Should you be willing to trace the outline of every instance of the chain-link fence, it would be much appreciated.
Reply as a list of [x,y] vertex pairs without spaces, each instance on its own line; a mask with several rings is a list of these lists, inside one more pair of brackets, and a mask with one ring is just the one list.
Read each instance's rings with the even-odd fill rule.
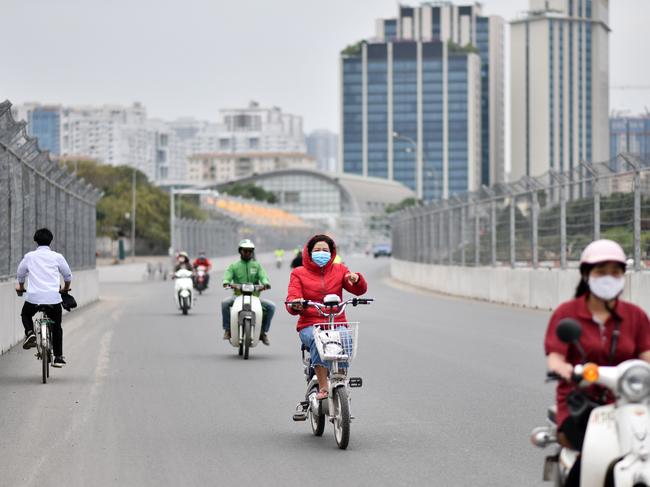
[[268,252],[277,248],[290,249],[301,246],[314,231],[310,228],[281,228],[247,224],[227,217],[223,217],[219,219],[203,221],[179,218],[175,219],[174,232],[174,240],[177,251],[184,250],[191,256],[196,256],[201,251],[205,251],[208,255],[216,257],[236,254],[238,244],[241,239],[248,238],[254,241],[258,252]]
[[637,271],[645,267],[650,255],[650,162],[630,154],[621,154],[615,160],[594,164],[581,162],[578,168],[566,173],[550,172],[538,178],[525,177],[517,182],[484,187],[480,191],[455,196],[449,199],[409,208],[394,215],[392,219],[393,254],[397,259],[423,263],[451,265],[494,266],[566,267],[578,261],[583,248],[594,239],[609,238],[618,241],[623,247]]
[[83,180],[64,170],[49,159],[49,153],[39,150],[36,139],[26,135],[25,122],[16,122],[11,115],[11,102],[5,100],[0,105],[0,280],[6,280],[15,274],[18,265],[24,254],[34,248],[33,236],[36,228],[47,227],[54,233],[53,249],[63,254],[73,269],[91,268],[95,266],[96,203],[101,196],[100,192]]

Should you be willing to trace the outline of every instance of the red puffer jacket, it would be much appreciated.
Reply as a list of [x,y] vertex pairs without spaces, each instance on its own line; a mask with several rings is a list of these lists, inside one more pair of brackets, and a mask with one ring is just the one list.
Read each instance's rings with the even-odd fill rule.
[[[346,276],[350,272],[344,264],[333,264],[336,254],[336,248],[332,249],[330,261],[322,268],[313,262],[305,245],[302,255],[303,266],[295,268],[291,273],[286,301],[293,301],[301,298],[313,301],[322,302],[327,294],[337,294],[342,300],[342,290],[344,289],[357,296],[364,294],[367,290],[367,283],[363,276],[359,273],[359,279],[353,286],[348,280]],[[295,311],[287,304],[287,310],[291,314],[300,316],[297,326],[297,331],[317,323],[322,323],[327,320],[313,307],[308,307],[300,311]],[[347,321],[344,313],[335,319],[340,322]]]

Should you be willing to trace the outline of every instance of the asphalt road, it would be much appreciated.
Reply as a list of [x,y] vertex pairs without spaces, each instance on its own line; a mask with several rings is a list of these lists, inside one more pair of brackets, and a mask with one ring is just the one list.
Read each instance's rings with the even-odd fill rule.
[[[346,452],[337,449],[329,423],[322,438],[313,437],[308,423],[293,423],[291,415],[304,390],[295,320],[279,306],[271,331],[272,347],[257,346],[246,362],[221,337],[219,301],[228,294],[216,285],[200,298],[188,317],[176,311],[170,282],[102,286],[102,302],[64,316],[66,368],[53,371],[49,384],[40,384],[40,366],[31,353],[16,347],[0,358],[0,486],[64,485],[69,486],[162,486],[235,485],[302,486],[330,484],[355,486],[468,485],[496,486],[541,485],[543,452],[532,448],[527,437],[532,427],[543,423],[546,406],[553,400],[553,386],[545,385],[542,339],[548,313],[436,296],[389,281],[387,259],[360,258],[349,261],[352,268],[364,272],[369,281],[369,296],[377,298],[375,305],[351,309],[348,318],[361,321],[358,356],[351,370],[364,378],[364,388],[354,390],[351,444]],[[289,269],[276,270],[269,263],[268,268],[274,287],[266,296],[280,304],[285,298]],[[215,285],[221,276],[213,275]]]

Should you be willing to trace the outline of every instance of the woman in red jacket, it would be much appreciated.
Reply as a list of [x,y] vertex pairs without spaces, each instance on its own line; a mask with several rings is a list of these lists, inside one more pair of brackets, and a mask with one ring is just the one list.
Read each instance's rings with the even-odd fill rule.
[[[584,249],[580,262],[581,279],[576,291],[575,299],[563,303],[553,313],[548,326],[545,341],[548,368],[565,379],[557,384],[557,409],[558,439],[562,446],[581,451],[591,407],[577,417],[570,414],[568,404],[575,388],[570,381],[575,364],[591,362],[601,365],[617,365],[624,361],[636,358],[650,362],[650,322],[645,312],[640,308],[619,298],[625,285],[626,256],[619,244],[613,241],[603,239],[592,242]],[[563,318],[572,318],[580,322],[582,330],[578,346],[565,344],[556,336],[556,328]],[[603,396],[602,388],[592,387],[581,392],[594,403],[610,402],[613,398],[609,395]],[[565,483],[565,487],[579,485],[580,463],[578,459]]]
[[[325,235],[316,235],[310,239],[303,250],[302,259],[303,265],[294,269],[291,274],[286,302],[293,302],[287,305],[289,313],[300,316],[297,326],[301,341],[310,351],[312,365],[315,370],[320,390],[316,399],[323,399],[327,397],[327,381],[328,371],[327,364],[321,360],[315,345],[313,334],[313,325],[325,321],[319,312],[313,307],[303,308],[301,300],[308,300],[322,302],[327,294],[337,294],[342,300],[342,290],[344,289],[358,296],[364,294],[367,290],[367,283],[361,274],[352,272],[343,264],[335,264],[336,246],[333,240]],[[346,317],[343,313],[337,320],[345,323]]]

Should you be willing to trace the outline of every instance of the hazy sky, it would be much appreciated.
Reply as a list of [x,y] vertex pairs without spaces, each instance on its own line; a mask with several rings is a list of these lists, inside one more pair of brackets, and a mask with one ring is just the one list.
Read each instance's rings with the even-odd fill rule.
[[[398,2],[394,0],[0,0],[0,100],[6,98],[15,103],[30,101],[67,104],[144,103],[150,116],[168,119],[186,115],[216,121],[218,108],[243,106],[253,99],[266,106],[278,105],[288,112],[304,115],[307,130],[323,127],[338,131],[338,53],[348,43],[373,35],[375,18],[395,16]],[[612,29],[610,51],[611,85],[650,85],[650,65],[647,61],[647,52],[650,47],[650,2],[643,0],[615,0],[610,2]],[[611,108],[639,112],[650,105],[650,91],[612,91]],[[528,6],[527,0],[484,0],[484,12],[510,19]]]

